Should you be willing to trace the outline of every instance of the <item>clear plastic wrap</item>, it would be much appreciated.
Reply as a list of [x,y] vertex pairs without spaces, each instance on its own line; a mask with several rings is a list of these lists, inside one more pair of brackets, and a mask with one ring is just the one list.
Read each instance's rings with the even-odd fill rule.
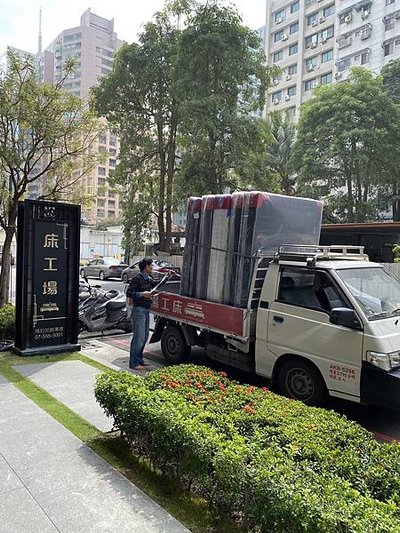
[[211,249],[211,244],[213,220],[213,215],[215,200],[215,195],[208,195],[202,197],[202,205],[200,227],[198,245],[198,259],[196,280],[195,293],[195,297],[201,299],[206,299],[207,295],[208,274]]
[[260,192],[240,192],[230,195],[211,195],[189,200],[186,244],[183,262],[181,294],[240,307],[247,307],[255,260],[258,254],[272,257],[282,244],[318,244],[320,235],[323,203],[315,200]]
[[198,246],[201,214],[202,198],[191,197],[188,199],[187,210],[187,215],[185,235],[185,246],[183,256],[183,262],[181,272],[181,284],[180,291],[182,295],[189,296],[194,296],[194,291],[197,272],[198,258]]
[[222,302],[224,295],[224,283],[226,275],[226,268],[228,257],[227,251],[229,222],[231,211],[231,195],[216,195],[214,201],[213,217],[211,241],[211,249],[209,263],[207,290],[207,300],[215,302]]

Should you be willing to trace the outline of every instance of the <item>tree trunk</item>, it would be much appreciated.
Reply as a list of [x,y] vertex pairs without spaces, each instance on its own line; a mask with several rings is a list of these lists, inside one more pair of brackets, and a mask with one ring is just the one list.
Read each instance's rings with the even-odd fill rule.
[[354,222],[354,203],[352,185],[352,180],[351,176],[346,177],[347,189],[347,204],[348,218],[348,222]]
[[2,252],[2,263],[0,275],[0,308],[9,302],[9,288],[10,282],[11,260],[11,252],[12,240],[14,236],[15,232],[15,220],[13,225],[8,227],[5,232],[6,234]]
[[166,212],[166,238],[165,249],[169,254],[171,249],[172,229],[172,200],[173,186],[175,171],[176,149],[177,118],[174,113],[171,120],[168,153],[167,178]]
[[400,190],[395,182],[393,185],[393,192],[392,211],[392,215],[393,221],[400,221]]

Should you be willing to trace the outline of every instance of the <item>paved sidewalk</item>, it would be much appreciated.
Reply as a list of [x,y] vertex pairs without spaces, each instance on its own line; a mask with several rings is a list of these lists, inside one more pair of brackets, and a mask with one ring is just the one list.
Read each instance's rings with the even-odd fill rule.
[[83,362],[78,361],[63,361],[37,364],[15,365],[14,369],[47,391],[53,396],[93,425],[102,432],[108,432],[112,430],[113,423],[112,419],[108,418],[96,400],[94,394],[95,378],[101,371]]
[[[188,530],[83,443],[7,381],[0,377],[0,533],[51,533],[55,532],[70,533],[188,533]],[[41,381],[41,387],[49,377],[49,372],[63,371],[65,377],[66,367],[59,362],[41,369],[38,365],[31,365],[30,377]],[[71,407],[77,409],[78,402],[74,405],[74,391],[70,388],[72,401]],[[81,372],[83,367],[76,365],[71,372]],[[65,389],[58,392],[69,402]],[[75,361],[86,367],[92,369],[83,363]]]

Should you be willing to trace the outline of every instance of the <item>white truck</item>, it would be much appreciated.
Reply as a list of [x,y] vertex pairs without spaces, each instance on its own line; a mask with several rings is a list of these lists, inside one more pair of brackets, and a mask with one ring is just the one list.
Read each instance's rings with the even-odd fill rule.
[[152,310],[157,320],[151,342],[161,341],[163,355],[171,363],[185,362],[193,345],[204,347],[210,359],[272,379],[273,386],[283,394],[311,405],[321,405],[328,395],[360,403],[400,408],[400,282],[379,264],[370,262],[362,247],[285,245],[281,248],[274,258],[257,257],[247,308],[244,309],[165,292],[159,294],[153,303]]

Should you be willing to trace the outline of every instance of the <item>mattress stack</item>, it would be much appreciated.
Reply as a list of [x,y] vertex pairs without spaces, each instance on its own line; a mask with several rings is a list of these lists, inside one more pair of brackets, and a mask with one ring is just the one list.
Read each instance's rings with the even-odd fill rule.
[[186,244],[183,259],[181,294],[211,301],[242,307],[247,307],[256,256],[260,254],[272,257],[282,244],[315,244],[319,242],[322,214],[322,202],[308,199],[258,192],[238,192],[231,195],[209,195],[202,198],[190,198],[188,204],[188,213],[186,231]]

